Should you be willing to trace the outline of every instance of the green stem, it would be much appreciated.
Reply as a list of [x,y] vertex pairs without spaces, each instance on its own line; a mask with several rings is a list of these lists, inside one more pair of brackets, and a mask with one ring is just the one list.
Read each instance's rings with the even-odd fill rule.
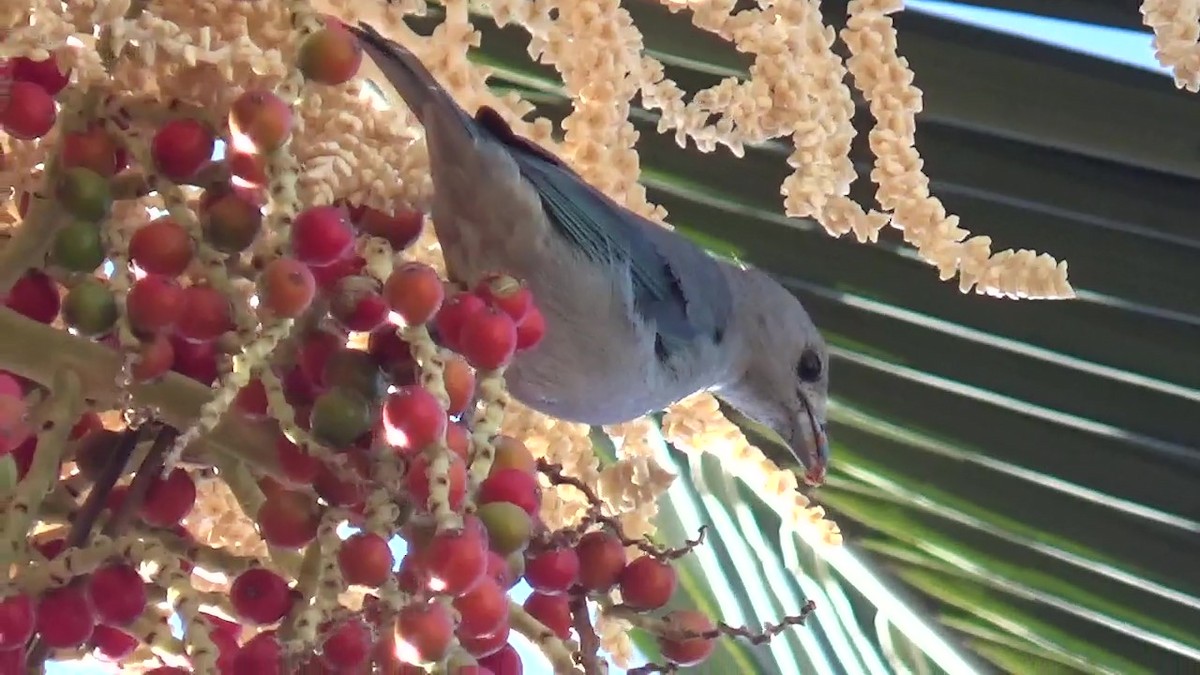
[[58,478],[61,459],[72,425],[82,412],[83,404],[78,376],[67,367],[54,372],[50,382],[51,396],[46,402],[47,410],[37,441],[37,449],[30,471],[17,487],[15,498],[8,505],[0,538],[0,570],[8,571],[25,549],[30,524],[36,519],[38,509]]
[[[6,296],[19,279],[32,267],[41,267],[60,228],[70,220],[58,207],[52,196],[36,190],[30,197],[29,209],[15,233],[0,251],[0,296]],[[43,190],[50,189],[51,182],[47,177]],[[48,167],[47,176],[53,170]]]
[[[0,368],[43,385],[49,385],[57,370],[64,368],[74,371],[79,379],[82,397],[110,409],[120,405],[120,393],[116,383],[121,364],[116,352],[100,344],[75,337],[66,332],[33,321],[6,308],[0,310]],[[277,471],[273,430],[269,423],[254,423],[228,414],[213,431],[191,445],[191,453],[219,453],[248,462],[268,472]],[[156,410],[156,419],[175,428],[188,428],[198,416],[204,403],[212,399],[212,389],[173,372],[153,382],[134,385],[133,392],[136,402]]]

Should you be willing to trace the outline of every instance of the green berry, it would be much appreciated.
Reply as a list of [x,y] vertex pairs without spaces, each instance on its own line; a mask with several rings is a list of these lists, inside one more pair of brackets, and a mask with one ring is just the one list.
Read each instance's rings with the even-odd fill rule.
[[371,429],[372,421],[371,409],[367,401],[357,394],[341,387],[335,387],[322,394],[315,402],[311,411],[311,430],[315,437],[323,443],[336,447],[348,446]]
[[52,262],[66,270],[76,272],[92,272],[103,263],[106,255],[99,226],[86,222],[73,222],[57,232],[52,251]]
[[491,549],[500,555],[505,556],[523,550],[528,544],[532,535],[532,519],[524,509],[509,502],[492,502],[478,507],[477,514],[487,530]]
[[263,219],[260,207],[249,199],[235,192],[230,192],[216,198],[202,210],[202,228],[205,239],[216,250],[231,254],[240,253],[251,246],[261,230]]
[[56,195],[63,208],[78,220],[93,223],[98,223],[109,215],[112,204],[112,198],[108,179],[84,167],[75,167],[63,171],[60,175]]
[[63,304],[63,316],[68,325],[82,335],[89,337],[96,337],[106,334],[113,328],[118,315],[115,297],[111,290],[96,279],[88,279],[72,288],[68,293]]
[[326,362],[323,372],[323,380],[327,386],[344,388],[357,394],[368,400],[377,400],[382,397],[386,385],[382,372],[370,354],[364,351],[347,348],[342,348],[332,353]]

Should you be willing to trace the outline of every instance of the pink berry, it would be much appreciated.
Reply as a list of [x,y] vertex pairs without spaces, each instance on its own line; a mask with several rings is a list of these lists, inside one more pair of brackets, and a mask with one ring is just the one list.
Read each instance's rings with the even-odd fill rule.
[[0,601],[0,651],[22,648],[32,635],[34,629],[36,613],[34,602],[28,595],[18,594],[7,597]]
[[331,264],[340,259],[349,251],[354,239],[354,232],[345,209],[329,206],[320,206],[307,209],[298,215],[292,225],[291,234],[293,254],[306,264],[319,267]]
[[95,621],[91,605],[85,595],[83,587],[76,585],[72,585],[49,590],[44,593],[38,605],[36,626],[43,642],[49,647],[57,649],[79,647],[91,637]]
[[127,564],[113,564],[100,568],[91,574],[88,585],[89,596],[98,618],[108,624],[115,626],[127,626],[140,617],[147,604],[147,596],[144,580],[135,568]]
[[272,624],[283,618],[290,609],[293,601],[291,593],[286,581],[276,573],[263,568],[252,568],[239,575],[230,588],[230,600],[239,618],[258,624]]

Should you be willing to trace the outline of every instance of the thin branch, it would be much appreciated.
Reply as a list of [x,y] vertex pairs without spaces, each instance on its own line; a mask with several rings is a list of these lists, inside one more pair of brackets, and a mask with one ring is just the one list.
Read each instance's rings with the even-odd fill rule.
[[695,539],[685,541],[684,545],[678,548],[659,547],[644,539],[634,539],[625,535],[619,520],[602,512],[604,503],[595,492],[593,488],[578,478],[566,475],[561,465],[540,458],[537,463],[537,469],[555,485],[569,485],[581,491],[589,503],[589,511],[580,524],[575,527],[554,533],[547,533],[539,545],[550,548],[569,544],[594,524],[598,523],[608,528],[620,539],[623,545],[636,547],[647,555],[663,561],[675,560],[686,555],[704,542],[707,532],[707,525],[701,525]]
[[178,433],[174,428],[164,427],[159,430],[152,446],[141,463],[125,497],[116,513],[110,517],[102,532],[109,537],[116,537],[129,521],[140,506],[150,487],[160,476],[165,455],[172,445]]
[[579,637],[580,647],[578,654],[578,661],[583,668],[585,675],[605,675],[608,671],[606,663],[598,655],[600,648],[600,641],[591,621],[586,596],[580,595],[572,598],[570,602],[574,628]]

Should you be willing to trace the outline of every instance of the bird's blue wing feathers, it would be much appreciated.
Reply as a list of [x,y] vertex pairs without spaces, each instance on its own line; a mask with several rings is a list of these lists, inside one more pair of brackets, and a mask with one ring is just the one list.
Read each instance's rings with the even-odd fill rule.
[[697,325],[693,318],[688,296],[676,270],[647,229],[658,227],[617,204],[587,183],[557,157],[530,141],[516,135],[495,111],[485,107],[477,113],[476,120],[492,137],[506,145],[517,164],[522,175],[538,192],[548,218],[561,235],[587,257],[601,263],[625,263],[629,265],[636,310],[653,322],[662,339],[662,348],[669,352],[715,327]]
[[564,237],[590,258],[598,262],[625,262],[629,266],[636,309],[645,317],[654,321],[657,330],[667,343],[668,350],[675,341],[690,341],[700,333],[688,317],[688,302],[674,269],[637,222],[630,220],[633,214],[612,204],[580,179],[534,157],[525,155],[516,157],[522,173],[539,194],[548,217]]

